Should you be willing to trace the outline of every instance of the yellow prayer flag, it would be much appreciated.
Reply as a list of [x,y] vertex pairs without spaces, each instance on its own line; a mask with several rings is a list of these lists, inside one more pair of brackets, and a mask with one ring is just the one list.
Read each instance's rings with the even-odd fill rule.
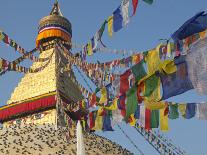
[[136,122],[136,120],[133,113],[132,115],[131,113],[130,118],[130,122],[129,122],[131,126],[135,126]]
[[203,31],[199,33],[201,39],[204,39],[206,37],[207,31],[207,30]]
[[92,44],[90,40],[87,47],[87,53],[89,56],[93,54]]
[[185,116],[186,112],[186,104],[182,103],[184,104],[178,104],[178,108],[182,116]]
[[150,74],[156,71],[157,69],[158,71],[158,68],[161,62],[159,55],[159,51],[155,49],[154,49],[150,51],[149,51],[146,57],[145,57],[148,69],[148,73]]
[[0,72],[3,68],[3,59],[0,58]]
[[111,38],[113,34],[113,16],[110,16],[108,19],[108,33]]
[[96,130],[102,130],[103,124],[103,118],[102,114],[104,109],[102,108],[104,107],[100,107],[98,111],[97,112],[95,123],[95,125],[93,129]]
[[162,109],[166,107],[166,103],[163,101],[158,102],[154,101],[150,101],[146,99],[145,98],[144,103],[146,108],[152,110],[157,110]]
[[159,69],[162,73],[163,70],[166,74],[171,74],[175,72],[176,72],[177,68],[175,64],[174,65],[174,60],[166,60],[160,64]]
[[168,119],[168,115],[164,115],[165,109],[166,108],[163,108],[159,110],[160,112],[160,130],[164,132],[168,131],[169,129],[168,122],[169,124]]
[[117,110],[118,106],[117,104],[118,102],[118,98],[116,98],[112,101],[114,102],[108,107],[103,107],[107,110]]
[[107,92],[106,87],[103,87],[101,90],[101,97],[99,101],[99,104],[103,104],[107,102]]
[[0,41],[3,40],[4,36],[1,30],[0,32]]

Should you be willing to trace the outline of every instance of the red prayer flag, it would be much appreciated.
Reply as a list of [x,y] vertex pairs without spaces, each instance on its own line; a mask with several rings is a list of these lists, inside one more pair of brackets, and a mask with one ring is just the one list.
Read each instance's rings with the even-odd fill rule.
[[96,93],[92,94],[90,102],[90,107],[94,107],[92,106],[96,105],[96,94],[94,94]]
[[146,108],[145,111],[145,128],[146,130],[150,130],[151,128],[151,111],[150,110]]
[[133,8],[133,15],[135,15],[138,3],[138,0],[132,0]]
[[126,95],[125,95],[129,88],[129,83],[128,79],[131,73],[131,70],[127,70],[125,73],[120,76],[120,94],[122,97],[120,99],[120,107],[122,116],[125,117],[126,113],[126,109],[125,104]]
[[94,113],[92,111],[90,114],[89,112],[90,125],[90,129],[91,129],[95,126],[95,122]]

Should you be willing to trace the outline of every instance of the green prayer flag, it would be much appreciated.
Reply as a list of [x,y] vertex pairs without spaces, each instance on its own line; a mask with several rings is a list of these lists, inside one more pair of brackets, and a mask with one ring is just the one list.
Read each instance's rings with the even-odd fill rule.
[[151,113],[151,128],[158,128],[159,126],[159,110],[152,110]]
[[138,105],[137,96],[137,88],[135,84],[126,94],[127,98],[126,107],[126,121],[128,121],[128,117],[129,118],[131,114],[135,113],[136,110]]
[[179,116],[178,108],[178,104],[170,104],[169,107],[169,116],[167,116],[171,119],[177,119]]
[[148,74],[146,73],[144,68],[143,65],[144,61],[142,60],[141,62],[135,65],[131,68],[132,72],[135,77],[136,81],[139,81],[140,80]]
[[149,4],[152,4],[153,2],[153,0],[142,0],[145,2]]
[[154,74],[151,76],[147,79],[146,78],[145,85],[145,89],[144,96],[149,97],[158,86],[159,78],[160,77],[158,77]]
[[107,20],[105,20],[101,27],[101,29],[100,27],[98,34],[99,32],[99,40],[101,38],[105,29],[106,23],[107,25]]

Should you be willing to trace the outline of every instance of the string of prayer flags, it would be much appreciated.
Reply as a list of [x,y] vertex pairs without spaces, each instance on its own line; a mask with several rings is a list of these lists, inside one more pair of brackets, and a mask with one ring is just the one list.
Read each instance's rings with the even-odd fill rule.
[[9,38],[9,36],[0,30],[0,41],[2,41],[7,45],[8,45],[13,48],[21,54],[26,55],[27,53],[31,53],[28,55],[29,56],[24,58],[28,58],[33,61],[38,61],[38,58],[33,55],[31,54],[33,53],[27,52],[21,47],[21,46],[16,43],[13,39]]

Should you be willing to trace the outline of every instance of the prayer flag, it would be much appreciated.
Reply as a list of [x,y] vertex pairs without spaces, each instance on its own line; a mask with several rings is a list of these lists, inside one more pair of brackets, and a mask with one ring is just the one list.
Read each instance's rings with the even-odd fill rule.
[[196,104],[194,103],[188,103],[186,106],[186,117],[184,118],[189,119],[190,119],[194,117],[195,115],[196,108]]
[[179,116],[178,108],[178,104],[174,104],[172,102],[169,106],[169,118],[172,119],[177,119]]
[[114,32],[118,32],[122,27],[123,18],[121,12],[120,5],[113,13],[113,28]]
[[90,129],[92,129],[95,125],[95,116],[97,113],[97,111],[92,111],[94,112],[90,112],[89,115],[90,125]]
[[105,29],[105,27],[107,23],[107,21],[105,20],[98,32],[99,36],[99,40],[101,40],[101,38]]
[[94,53],[93,52],[91,40],[90,40],[87,45],[87,55],[90,56]]
[[125,100],[126,98],[126,92],[127,92],[129,88],[129,84],[128,77],[130,76],[131,72],[130,70],[127,70],[125,73],[120,76],[120,96],[121,94],[120,100],[120,104],[119,109],[121,109],[122,115],[124,118],[126,114],[126,112]]
[[129,0],[123,0],[121,6],[122,15],[123,19],[123,24],[126,26],[129,22]]
[[157,77],[154,73],[153,75],[149,77],[149,78],[145,80],[145,89],[144,96],[148,97],[155,91],[158,86],[159,77]]
[[[167,98],[181,94],[191,89],[193,89],[193,86],[188,76],[187,67],[186,63],[184,62],[177,62],[179,60],[176,60],[177,66],[177,71],[174,73],[167,75],[162,73],[159,75],[161,79],[163,92],[162,100],[167,99]],[[178,59],[180,59],[179,57]]]
[[140,117],[139,124],[141,127],[145,127],[145,107],[146,106],[142,105],[140,107]]
[[4,36],[1,30],[0,32],[0,41],[4,39]]
[[135,126],[136,122],[136,118],[135,120],[134,114],[131,114],[129,118],[129,122],[131,126]]
[[158,128],[159,126],[159,110],[151,110],[151,118],[150,122],[151,124],[150,123],[151,128]]
[[179,104],[178,107],[181,114],[185,119],[186,116],[186,104]]
[[138,119],[140,118],[140,105],[137,105],[137,107],[135,111],[134,116],[137,120]]
[[104,116],[103,119],[103,131],[113,131],[111,124],[111,120],[110,113],[112,111],[106,111]]
[[197,42],[191,46],[186,57],[186,61],[188,69],[189,77],[192,82],[193,86],[197,92],[201,95],[207,95],[207,71],[206,73],[207,67],[207,57],[206,53],[207,49],[207,38],[206,38]]
[[102,130],[103,126],[103,113],[104,111],[102,107],[100,107],[97,112],[95,123],[94,131],[95,130]]
[[143,60],[141,61],[137,64],[132,67],[131,69],[133,74],[134,74],[136,82],[137,81],[139,81],[140,80],[148,74],[146,73],[144,68],[143,65],[144,61]]
[[103,107],[107,110],[117,110],[118,108],[118,98],[116,98],[111,102],[113,103],[109,106],[108,106]]
[[106,87],[103,87],[101,90],[101,97],[99,103],[100,104],[106,104],[107,102],[107,91]]
[[150,130],[151,128],[151,111],[150,110],[146,108],[145,111],[145,128],[146,130]]
[[164,132],[169,130],[168,121],[168,115],[165,115],[165,112],[166,108],[162,108],[164,109],[160,109],[160,130]]
[[172,37],[175,42],[179,42],[178,41],[186,38],[196,33],[204,31],[206,28],[207,30],[207,13],[206,11],[202,11],[198,13],[183,24],[176,32],[172,34]]
[[133,8],[133,15],[135,15],[138,3],[138,0],[132,0]]
[[134,114],[136,110],[138,105],[137,98],[137,88],[135,84],[127,93],[126,96],[127,96],[126,109],[126,122],[132,113],[133,114]]
[[197,118],[201,120],[207,120],[207,103],[201,103],[197,104]]
[[158,68],[161,63],[160,57],[159,55],[159,51],[155,49],[154,49],[150,51],[146,54],[145,58],[146,64],[147,62],[148,73],[151,74],[158,70]]
[[108,19],[108,33],[111,38],[113,34],[113,16],[110,16]]

